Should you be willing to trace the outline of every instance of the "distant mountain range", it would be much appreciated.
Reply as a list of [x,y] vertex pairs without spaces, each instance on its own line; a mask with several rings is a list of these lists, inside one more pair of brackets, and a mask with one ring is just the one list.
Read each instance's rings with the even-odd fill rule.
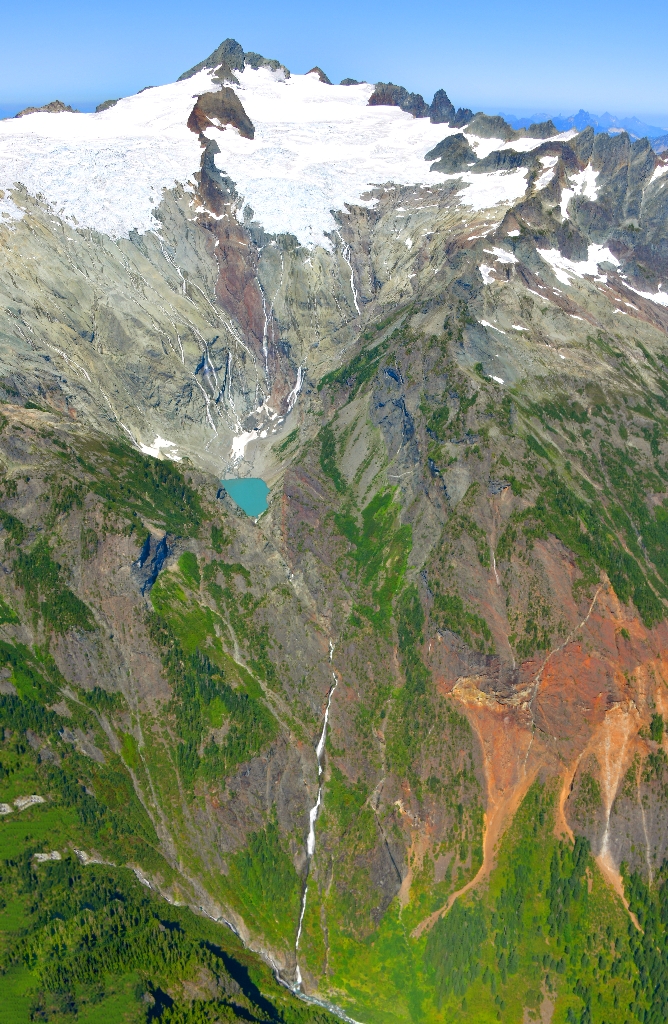
[[626,130],[633,140],[646,137],[652,140],[655,149],[654,139],[661,145],[660,152],[668,147],[668,128],[649,125],[636,117],[619,118],[607,112],[601,115],[592,114],[580,108],[577,114],[566,117],[538,113],[529,117],[519,118],[504,113],[500,114],[514,129],[527,128],[532,124],[545,121],[549,118],[561,132],[574,128],[580,131],[589,126],[593,127],[596,133],[618,134]]

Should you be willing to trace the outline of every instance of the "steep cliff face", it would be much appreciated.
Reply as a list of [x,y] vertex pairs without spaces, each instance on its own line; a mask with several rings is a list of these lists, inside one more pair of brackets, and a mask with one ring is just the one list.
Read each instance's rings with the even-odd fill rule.
[[[0,651],[6,834],[21,813],[33,828],[11,833],[29,871],[47,846],[133,869],[163,897],[231,925],[288,986],[363,1019],[662,1020],[663,976],[650,951],[664,948],[665,773],[668,423],[667,166],[646,143],[539,127],[516,133],[497,118],[453,110],[444,92],[429,109],[392,85],[331,85],[319,69],[299,77],[229,41],[174,85],[146,91],[96,115],[35,113],[0,129],[0,354],[3,559]],[[169,998],[190,1014],[197,1000],[261,1014],[261,1003],[233,1003],[230,986],[203,953],[189,975],[170,981]],[[261,475],[272,487],[268,511],[255,521],[242,514],[219,483],[228,475]],[[11,810],[29,785],[45,802]],[[37,954],[34,985],[52,993]]]

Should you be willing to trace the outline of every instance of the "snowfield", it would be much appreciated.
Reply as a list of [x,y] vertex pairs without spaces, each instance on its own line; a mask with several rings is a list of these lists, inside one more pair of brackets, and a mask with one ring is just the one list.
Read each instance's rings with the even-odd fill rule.
[[[331,211],[344,211],[346,204],[374,203],[367,193],[375,186],[392,183],[398,185],[434,184],[458,177],[464,182],[459,201],[478,210],[515,201],[526,190],[526,171],[447,175],[430,171],[424,154],[456,129],[415,118],[395,107],[368,107],[373,85],[327,86],[314,74],[284,78],[282,72],[245,68],[234,88],[255,127],[255,139],[244,139],[235,128],[209,129],[206,136],[218,142],[217,167],[235,182],[242,200],[238,216],[247,205],[268,233],[293,233],[303,245],[332,247],[328,237],[337,227]],[[38,113],[0,122],[0,206],[0,225],[21,216],[8,193],[20,182],[32,194],[42,194],[55,213],[79,227],[91,228],[115,237],[159,229],[153,213],[166,189],[189,182],[200,167],[201,147],[197,136],[187,128],[187,120],[198,94],[216,89],[208,69],[184,81],[143,91],[98,114]],[[544,141],[521,139],[500,146],[526,151]],[[480,152],[489,148],[490,141],[471,138]],[[21,205],[18,192],[12,198]]]

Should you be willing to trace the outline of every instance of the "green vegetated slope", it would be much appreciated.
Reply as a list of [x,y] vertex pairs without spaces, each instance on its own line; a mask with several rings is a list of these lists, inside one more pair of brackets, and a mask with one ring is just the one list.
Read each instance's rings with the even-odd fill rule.
[[[226,913],[279,960],[284,979],[295,980],[295,943],[306,876],[305,839],[319,780],[313,752],[334,670],[337,684],[326,747],[322,800],[298,955],[307,984],[362,1021],[526,1021],[610,1024],[663,1020],[664,873],[643,874],[641,854],[623,869],[628,898],[642,932],[600,875],[586,835],[555,837],[556,769],[542,772],[502,837],[491,872],[426,929],[420,927],[477,876],[483,862],[485,774],[478,737],[464,709],[430,667],[430,643],[444,636],[469,676],[538,656],[562,642],[606,575],[621,602],[648,627],[664,620],[668,581],[665,440],[668,410],[656,357],[643,355],[642,374],[610,340],[591,338],[591,350],[610,367],[607,384],[532,379],[505,390],[456,356],[471,317],[458,307],[436,335],[386,323],[387,338],[323,380],[300,433],[276,451],[286,461],[286,490],[307,487],[285,523],[267,514],[261,530],[221,506],[208,479],[93,436],[52,416],[12,406],[0,435],[4,573],[0,609],[0,800],[15,808],[0,817],[2,990],[11,1020],[298,1021],[327,1015],[292,998],[226,928],[189,911],[189,905]],[[544,541],[559,542],[574,567],[567,605],[548,580],[536,552]],[[140,557],[163,534],[172,553],[143,597]],[[288,562],[309,588],[310,607],[289,583]],[[44,799],[20,811],[13,801],[33,793]],[[489,495],[504,493],[503,513],[493,512]]]
[[83,867],[72,853],[59,861],[35,864],[28,849],[3,862],[1,878],[3,902],[0,919],[3,1021],[14,1024],[37,1020],[103,1022],[161,1020],[175,1024],[236,1021],[322,1022],[332,1019],[329,1013],[309,1008],[280,988],[256,955],[249,954],[228,930],[153,895],[127,870],[92,864]]
[[[389,841],[398,819],[388,806],[373,821],[371,791],[359,782],[350,786],[333,767],[319,826],[320,851],[310,880],[303,955],[315,975],[326,965],[332,994],[351,1012],[372,1020],[497,1020],[548,1019],[571,1022],[661,1019],[661,998],[657,956],[641,978],[640,937],[623,906],[601,877],[585,836],[554,838],[554,781],[549,773],[533,788],[503,840],[489,881],[460,898],[427,935],[414,939],[413,928],[475,874],[482,860],[482,814],[475,816],[481,789],[472,769],[467,791],[442,757],[435,771],[424,754],[431,734],[439,736],[445,751],[461,750],[470,727],[462,717],[448,736],[453,704],[440,698],[418,652],[435,627],[453,633],[471,649],[486,656],[498,653],[501,640],[518,661],[551,651],[569,634],[566,612],[535,554],[536,543],[556,537],[576,564],[571,597],[585,611],[605,573],[620,600],[649,627],[665,619],[664,520],[666,482],[666,382],[641,346],[641,377],[636,360],[599,337],[590,339],[591,352],[606,359],[607,388],[585,381],[528,380],[510,390],[488,380],[480,363],[467,372],[452,357],[452,340],[467,322],[460,311],[440,337],[422,338],[405,328],[395,331],[391,353],[372,349],[321,381],[331,420],[319,433],[319,469],[330,482],[334,526],[351,545],[338,564],[368,587],[377,617],[354,604],[348,620],[349,632],[377,638],[381,633],[381,586],[391,586],[390,534],[379,511],[392,508],[383,459],[376,462],[375,495],[370,501],[359,485],[369,467],[354,454],[360,427],[348,409],[372,377],[369,367],[377,364],[376,394],[384,367],[397,367],[404,380],[420,376],[424,383],[420,403],[429,462],[423,473],[435,492],[454,464],[468,472],[464,498],[444,514],[445,523],[425,565],[427,592],[411,583],[397,587],[392,626],[403,682],[401,689],[381,691],[370,716],[385,738],[383,770],[409,782],[414,810],[428,811],[430,790],[468,816],[462,837],[471,844],[456,873],[435,881],[434,863],[448,843],[417,856],[409,897],[390,901],[376,928],[366,926],[378,911],[378,893],[364,875],[363,859],[350,853],[370,847],[383,815]],[[504,598],[506,627],[502,633],[478,582],[492,571],[492,556]],[[487,485],[513,495],[500,520],[490,523]],[[305,526],[298,546],[317,550],[317,541]],[[374,553],[384,543],[384,563],[376,583]],[[456,846],[456,816],[446,827]],[[328,926],[326,951],[319,932],[324,920]],[[661,898],[660,879],[654,887],[657,915]],[[332,739],[331,762],[336,764],[338,740]]]
[[[63,463],[63,472],[43,473],[39,519],[28,521],[34,508],[28,495],[22,520],[3,511],[4,553],[12,567],[11,591],[3,600],[3,620],[14,632],[0,641],[0,804],[0,1018],[10,1024],[39,1020],[59,1022],[162,1021],[182,1024],[233,1020],[290,1022],[325,1021],[331,1015],[300,1002],[275,982],[270,970],[225,927],[187,909],[198,900],[186,878],[173,867],[156,828],[155,807],[144,795],[153,769],[165,786],[169,775],[142,739],[140,719],[121,689],[86,688],[63,676],[53,655],[62,636],[80,643],[103,634],[98,611],[71,590],[73,565],[95,559],[99,547],[117,537],[136,553],[143,546],[147,519],[188,537],[198,532],[203,514],[197,494],[174,468],[137,455],[127,447],[60,437],[47,428],[40,436]],[[182,554],[172,588],[156,594],[156,611],[147,610],[146,632],[174,690],[167,711],[175,726],[176,777],[191,792],[196,777],[224,776],[269,743],[277,728],[255,679],[225,656],[214,635],[212,611],[176,614],[186,603],[185,591],[199,583],[196,555]],[[253,882],[256,854],[273,873],[281,843],[271,819],[265,833],[259,833],[233,863],[230,885],[248,894],[267,881],[265,871]],[[225,743],[196,753],[205,722],[218,727],[230,721]],[[4,497],[19,499],[27,480],[4,477]],[[298,882],[292,863],[283,855],[293,892]],[[224,534],[220,525],[206,525],[218,546]],[[286,895],[285,878],[278,877],[279,898]],[[70,518],[85,516],[72,534]],[[262,926],[267,905],[261,903],[258,915]],[[25,428],[22,440],[39,436]],[[171,622],[159,612],[172,607]]]

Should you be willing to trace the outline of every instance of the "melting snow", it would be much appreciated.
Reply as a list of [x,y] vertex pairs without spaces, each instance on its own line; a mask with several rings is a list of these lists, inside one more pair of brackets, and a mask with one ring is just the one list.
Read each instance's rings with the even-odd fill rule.
[[543,172],[534,183],[534,188],[537,190],[543,190],[550,182],[554,176],[554,167],[558,160],[558,156],[544,156],[540,158],[540,162],[544,168]]
[[10,222],[22,219],[25,214],[25,212],[17,206],[11,198],[0,191],[0,225],[5,224],[5,225],[13,226]]
[[479,270],[485,285],[491,284],[495,279],[492,272],[492,268],[484,264],[479,266]]
[[157,435],[152,445],[147,445],[139,442],[139,447],[142,453],[156,458],[165,457],[173,461],[181,461],[181,457],[174,451],[166,451],[162,452],[162,449],[176,449],[176,444]]
[[[484,320],[480,320],[479,322],[482,326],[493,329],[498,332],[505,335],[507,333],[494,325]],[[484,282],[487,283],[489,282]]]
[[511,253],[498,247],[494,247],[491,249],[485,249],[484,251],[494,256],[495,260],[503,264],[513,264],[518,263],[517,258]]
[[575,185],[576,194],[579,194],[590,200],[595,201],[598,196],[597,182],[598,172],[595,172],[590,163],[583,171],[571,176],[571,183]]
[[572,129],[566,132],[558,134],[548,139],[538,139],[530,137],[525,137],[508,141],[498,148],[502,150],[509,149],[519,152],[529,152],[548,142],[553,142],[557,141],[562,142],[568,141],[577,135],[578,131]]
[[570,176],[570,183],[573,187],[563,189],[560,206],[562,217],[567,220],[568,216],[567,209],[570,199],[575,195],[581,195],[594,202],[598,197],[598,191],[597,184],[598,172],[595,172],[589,163],[584,170],[576,174]]
[[491,153],[499,150],[504,147],[504,140],[497,138],[481,138],[464,132],[465,137],[480,160],[484,159]]
[[[626,286],[640,296],[660,305],[664,306],[668,306],[668,293],[661,290],[662,286],[663,285],[659,284],[657,293],[645,292],[638,290],[629,285]],[[625,304],[629,305],[631,304],[627,303]]]
[[588,248],[588,258],[584,261],[572,261],[563,256],[557,249],[544,250],[538,249],[539,254],[552,268],[556,277],[561,283],[568,285],[572,284],[570,275],[582,278],[586,275],[595,276],[597,280],[605,282],[605,275],[599,275],[598,264],[602,262],[609,262],[615,266],[619,266],[619,262],[607,247],[591,243]]
[[526,169],[518,169],[514,171],[500,171],[485,173],[466,172],[461,174],[440,175],[441,179],[459,179],[465,181],[465,187],[459,194],[459,199],[464,205],[472,207],[476,211],[487,209],[499,203],[503,203],[509,205],[525,194],[526,188]]
[[568,214],[567,210],[570,200],[575,193],[573,189],[567,188],[563,188],[560,204],[560,211],[563,219],[568,219]]
[[232,443],[231,454],[232,460],[236,463],[244,458],[246,446],[252,441],[259,437],[259,432],[256,430],[242,432],[234,437],[233,436]]

